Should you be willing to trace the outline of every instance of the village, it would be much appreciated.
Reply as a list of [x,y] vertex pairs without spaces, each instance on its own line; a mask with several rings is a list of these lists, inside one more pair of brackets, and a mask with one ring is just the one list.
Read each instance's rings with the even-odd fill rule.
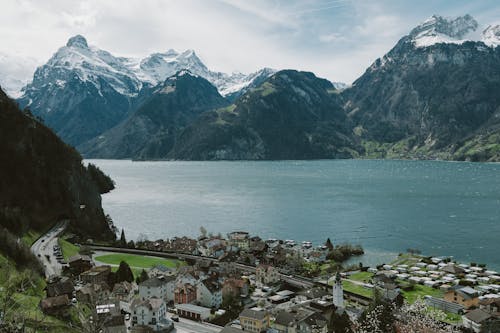
[[361,246],[335,245],[329,239],[323,244],[315,246],[309,241],[298,242],[293,240],[263,239],[243,231],[232,232],[226,236],[207,234],[203,229],[199,238],[178,237],[168,240],[126,242],[124,235],[113,246],[91,243],[75,246],[60,238],[52,248],[53,262],[60,264],[60,272],[47,277],[46,297],[39,303],[43,313],[64,318],[76,312],[87,317],[87,324],[95,332],[220,332],[224,333],[253,332],[283,333],[288,332],[341,332],[342,321],[356,324],[364,321],[366,309],[372,309],[374,303],[390,305],[391,309],[399,309],[420,304],[426,308],[424,316],[432,312],[437,326],[450,332],[486,332],[484,328],[490,328],[490,332],[497,332],[500,316],[500,274],[478,263],[463,264],[446,257],[427,257],[412,253],[402,253],[393,262],[375,267],[359,265],[343,266],[342,262],[350,257],[363,254]]

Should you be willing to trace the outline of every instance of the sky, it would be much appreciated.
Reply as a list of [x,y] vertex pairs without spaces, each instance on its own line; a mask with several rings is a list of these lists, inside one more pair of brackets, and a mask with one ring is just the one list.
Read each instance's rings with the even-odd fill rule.
[[451,17],[470,14],[483,26],[500,22],[500,3],[496,0],[473,1],[457,0],[295,0],[89,0],[79,1],[57,0],[0,0],[0,79],[14,85],[30,79],[36,67],[46,62],[57,49],[65,44],[70,36],[83,34],[89,43],[118,56],[143,57],[153,52],[162,52],[172,48],[178,51],[194,49],[203,62],[212,70],[230,73],[235,71],[250,73],[264,67],[279,69],[291,68],[310,71],[329,80],[351,83],[362,74],[371,63],[391,49],[398,40],[422,21],[434,14]]

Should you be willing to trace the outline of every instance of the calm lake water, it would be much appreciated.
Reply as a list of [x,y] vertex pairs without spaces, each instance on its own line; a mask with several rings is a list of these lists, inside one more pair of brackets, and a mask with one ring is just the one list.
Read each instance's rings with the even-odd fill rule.
[[243,229],[264,238],[268,237],[311,241],[316,244],[323,243],[329,236],[334,243],[348,242],[362,245],[368,254],[355,260],[370,264],[386,262],[392,257],[408,248],[416,248],[428,255],[453,256],[460,261],[486,263],[492,268],[500,270],[500,164],[455,162],[416,161],[346,160],[245,162],[136,162],[121,160],[91,160],[115,180],[117,189],[103,196],[103,206],[119,228],[124,228],[128,239],[135,239],[142,233],[150,239],[169,238],[182,235],[197,236],[201,225],[214,234]]

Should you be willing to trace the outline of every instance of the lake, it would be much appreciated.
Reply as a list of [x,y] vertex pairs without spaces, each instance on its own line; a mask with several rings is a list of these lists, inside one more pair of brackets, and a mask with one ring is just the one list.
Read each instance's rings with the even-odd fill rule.
[[244,230],[265,238],[293,239],[297,241],[307,240],[319,245],[329,236],[334,243],[362,244],[367,254],[354,260],[370,265],[389,261],[398,253],[410,248],[420,249],[426,255],[453,256],[459,261],[485,263],[495,269],[500,269],[500,164],[456,162],[377,160],[358,160],[199,162],[167,161],[157,162],[135,162],[124,160],[88,160],[98,166],[116,181],[116,189],[103,196],[103,208],[110,214],[118,228],[123,228],[129,240],[145,235],[150,240],[180,236],[198,236],[200,227],[205,227],[208,232],[225,234],[235,230]]

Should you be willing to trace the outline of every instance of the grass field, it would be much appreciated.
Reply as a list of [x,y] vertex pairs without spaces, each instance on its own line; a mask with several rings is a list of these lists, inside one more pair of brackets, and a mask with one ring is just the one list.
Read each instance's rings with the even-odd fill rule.
[[64,258],[66,261],[72,256],[76,255],[79,251],[79,247],[73,244],[62,238],[59,238],[58,241],[60,247]]
[[373,273],[367,272],[358,272],[348,276],[348,278],[353,280],[362,282],[367,283],[370,281],[373,276]]
[[402,293],[406,300],[410,303],[414,303],[417,298],[419,297],[423,299],[425,295],[429,295],[438,298],[442,298],[444,293],[441,290],[426,286],[417,284],[414,286],[414,290],[410,291],[404,291],[403,289]]
[[373,297],[373,292],[372,290],[359,285],[357,285],[349,281],[343,280],[342,283],[343,289],[346,291],[367,297]]
[[150,268],[156,265],[163,265],[170,268],[174,268],[178,265],[185,265],[185,262],[174,259],[170,259],[147,256],[136,255],[130,254],[117,253],[115,254],[108,254],[96,257],[94,259],[100,262],[111,265],[119,265],[121,261],[127,262],[130,267],[139,269],[139,273],[142,268]]

